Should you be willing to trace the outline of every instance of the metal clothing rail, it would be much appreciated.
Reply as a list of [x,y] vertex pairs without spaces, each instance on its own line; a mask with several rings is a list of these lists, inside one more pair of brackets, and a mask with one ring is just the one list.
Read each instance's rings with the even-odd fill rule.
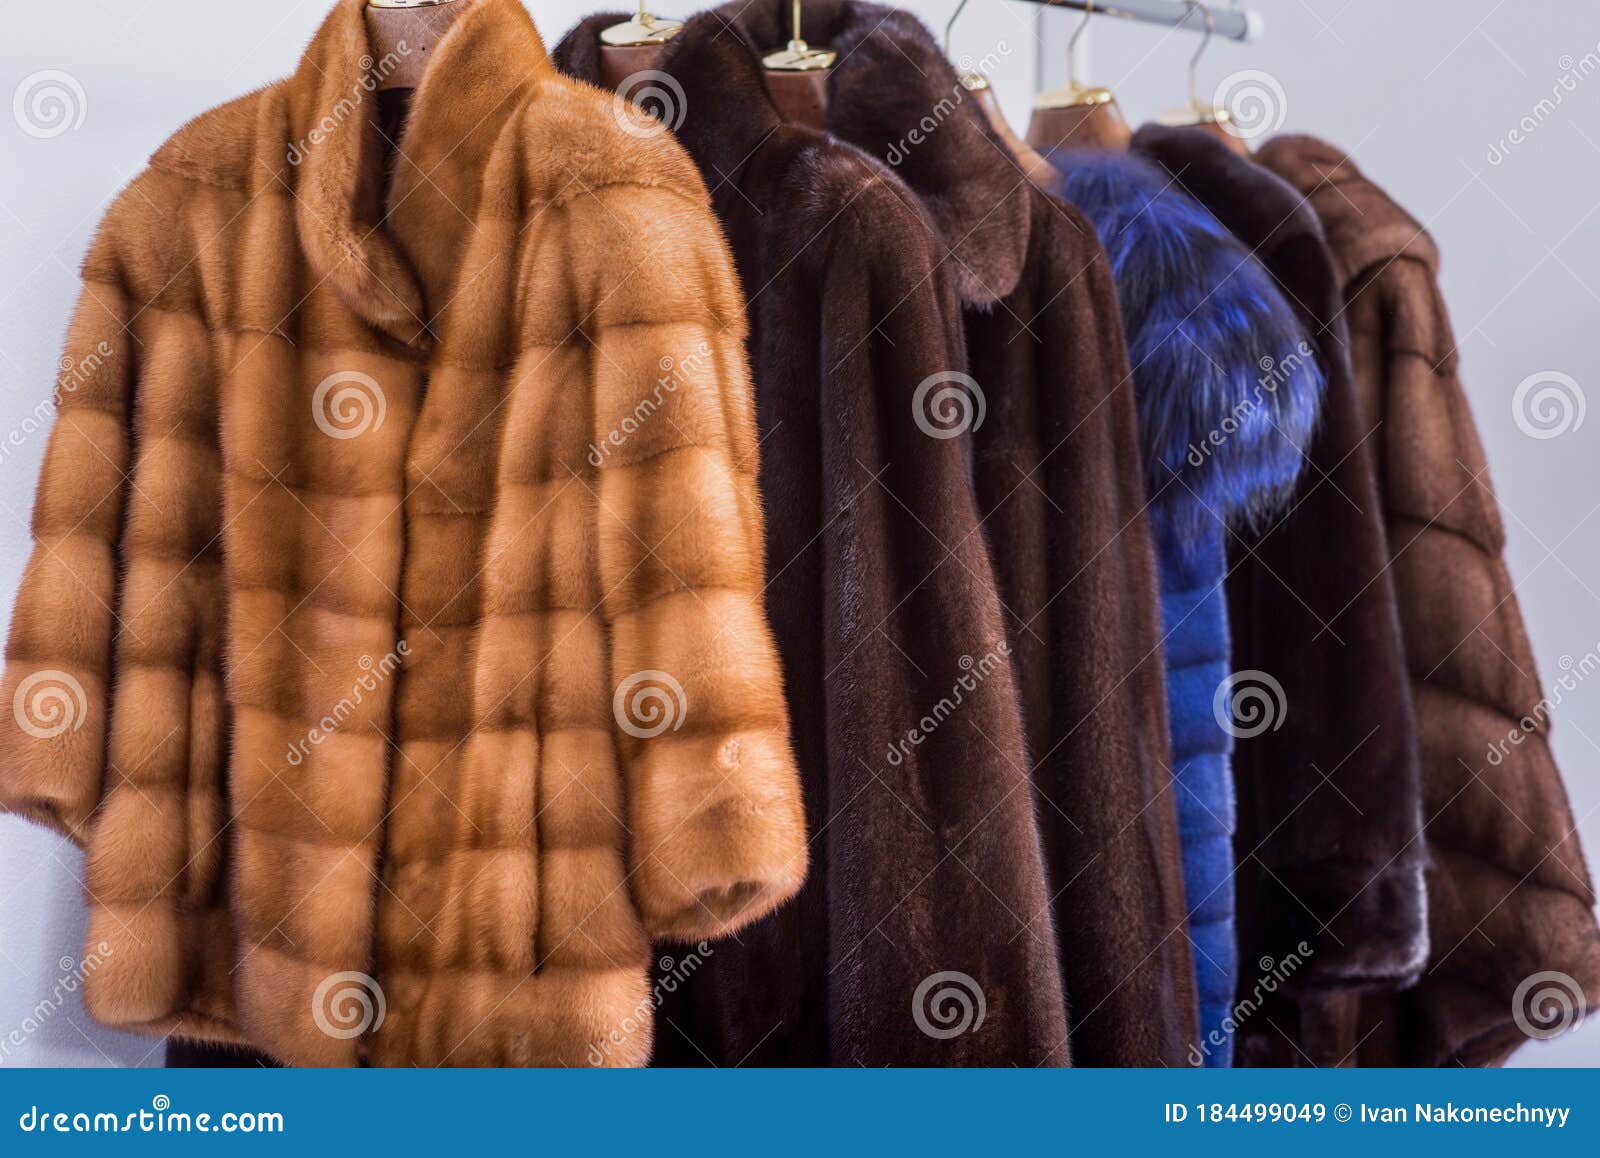
[[[1107,16],[1169,27],[1185,27],[1192,31],[1204,33],[1207,27],[1205,13],[1200,5],[1178,0],[1029,0],[1042,6],[1065,8],[1081,11],[1091,11],[1094,16]],[[1253,10],[1208,5],[1211,15],[1211,35],[1243,42],[1259,39],[1265,29],[1261,15]]]

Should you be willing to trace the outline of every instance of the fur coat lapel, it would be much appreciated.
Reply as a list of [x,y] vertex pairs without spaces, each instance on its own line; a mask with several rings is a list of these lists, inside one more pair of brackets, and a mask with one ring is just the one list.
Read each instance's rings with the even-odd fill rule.
[[[677,135],[701,168],[735,252],[750,304],[750,342],[763,444],[762,487],[770,507],[768,607],[780,644],[810,816],[818,836],[812,879],[796,904],[743,934],[665,996],[661,1064],[1059,1064],[1069,1057],[1063,993],[1005,621],[973,494],[961,408],[971,406],[953,277],[929,213],[890,168],[834,135],[780,122],[761,73],[760,41],[726,9],[692,17],[656,64],[685,94]],[[597,32],[618,17],[598,16],[579,25],[556,50],[558,66],[597,80]]]
[[1352,369],[1364,437],[1373,446],[1420,742],[1422,809],[1427,821],[1428,962],[1415,986],[1398,993],[1377,992],[1362,998],[1359,1060],[1364,1066],[1497,1064],[1526,1039],[1517,1022],[1541,990],[1522,986],[1533,973],[1564,972],[1592,1009],[1600,998],[1600,937],[1594,917],[1594,894],[1566,795],[1545,735],[1550,721],[1504,557],[1504,534],[1483,451],[1458,374],[1457,348],[1437,281],[1438,251],[1422,227],[1336,148],[1310,138],[1288,136],[1263,147],[1259,159],[1307,199],[1322,223],[1338,274],[1351,336]]
[[[971,432],[979,513],[992,551],[1023,705],[1068,1001],[1074,1062],[1083,1065],[1183,1065],[1196,1038],[1192,969],[1186,940],[1171,935],[1184,921],[1183,887],[1165,733],[1154,553],[1144,500],[1132,386],[1108,262],[1091,226],[1077,211],[1028,183],[924,26],[908,13],[868,3],[830,0],[805,4],[804,27],[841,54],[829,80],[828,130],[891,167],[918,200],[936,229],[930,243],[958,289],[970,372],[987,403],[986,419]],[[786,3],[728,6],[759,44],[777,43],[788,23]],[[1127,898],[1127,910],[1110,913],[1102,902],[1108,894]],[[1119,721],[1147,721],[1138,739]]]
[[104,961],[84,982],[87,1009],[110,1026],[256,1047],[291,1064],[636,1065],[650,1056],[649,939],[706,940],[748,925],[798,891],[807,847],[777,659],[761,605],[763,528],[742,294],[695,168],[654,122],[556,74],[517,0],[457,0],[464,7],[416,94],[382,231],[373,98],[361,0],[340,0],[293,77],[200,117],[177,134],[111,208],[84,265],[85,290],[72,325],[34,516],[36,544],[11,623],[2,691],[17,710],[0,731],[0,806],[56,827],[87,846],[88,940]]
[[[1415,981],[1427,954],[1417,735],[1371,445],[1351,378],[1340,281],[1316,215],[1291,186],[1205,132],[1149,126],[1135,134],[1134,149],[1161,163],[1177,184],[1213,211],[1271,272],[1303,320],[1328,381],[1321,422],[1308,450],[1309,466],[1284,517],[1237,550],[1228,582],[1235,667],[1269,672],[1282,686],[1287,710],[1280,726],[1241,742],[1233,760],[1240,798],[1240,938],[1242,959],[1284,961],[1303,940],[1313,952],[1282,988],[1315,1005],[1354,1008],[1340,993],[1405,987]],[[1283,1034],[1296,1034],[1302,1051],[1320,1064],[1339,1064],[1355,1048],[1354,1019],[1308,1009],[1301,1019],[1292,1003],[1242,1027],[1240,1061],[1295,1060]],[[1335,1022],[1344,1029],[1319,1041],[1318,1028]]]

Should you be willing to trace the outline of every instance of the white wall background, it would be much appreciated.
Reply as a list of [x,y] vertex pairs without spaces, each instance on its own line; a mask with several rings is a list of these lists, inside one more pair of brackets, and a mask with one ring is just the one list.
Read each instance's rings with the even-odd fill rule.
[[[1315,132],[1345,147],[1434,233],[1445,255],[1444,279],[1464,357],[1465,375],[1507,516],[1511,566],[1544,677],[1600,645],[1599,417],[1555,439],[1530,439],[1511,419],[1511,397],[1518,383],[1536,371],[1561,370],[1583,387],[1600,388],[1600,71],[1576,81],[1554,110],[1537,111],[1567,75],[1600,58],[1600,10],[1580,0],[1511,5],[1504,0],[1258,0],[1267,36],[1250,47],[1215,41],[1200,66],[1202,93],[1238,69],[1264,69],[1283,87],[1287,130]],[[52,388],[64,326],[76,294],[76,267],[105,205],[167,135],[195,113],[290,72],[331,0],[286,0],[250,5],[206,0],[54,0],[47,4],[9,5],[0,50],[0,98],[41,69],[66,71],[83,87],[86,112],[81,126],[51,139],[31,138],[0,110],[0,431],[11,432]],[[160,1043],[95,1028],[63,985],[82,949],[81,857],[55,836],[0,817],[0,1065],[160,1065]],[[1063,79],[1065,41],[1078,16],[1012,0],[972,0],[954,33],[956,56],[1000,58],[994,84],[1015,126],[1025,127],[1031,93]],[[1199,38],[1100,18],[1085,39],[1089,78],[1112,87],[1135,124],[1184,101],[1186,62]],[[1581,687],[1562,704],[1555,747],[1592,857],[1600,851],[1600,687]],[[27,519],[44,440],[36,436],[0,460],[0,613],[5,617],[28,553]],[[1521,1050],[1521,1064],[1600,1064],[1599,1013],[1581,1031]],[[549,43],[596,4],[589,0],[527,0]],[[955,0],[912,0],[904,4],[940,30]],[[1497,164],[1489,153],[1525,116],[1537,126]],[[657,0],[663,15],[689,12],[686,0]]]

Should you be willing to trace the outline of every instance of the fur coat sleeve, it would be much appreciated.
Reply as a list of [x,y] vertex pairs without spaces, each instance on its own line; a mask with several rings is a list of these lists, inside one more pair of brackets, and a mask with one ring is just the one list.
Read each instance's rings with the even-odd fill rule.
[[1292,137],[1272,141],[1259,159],[1308,199],[1322,221],[1343,291],[1363,437],[1373,446],[1420,744],[1422,805],[1427,842],[1427,963],[1415,985],[1401,993],[1373,994],[1362,1000],[1361,1065],[1480,1065],[1500,1062],[1526,1038],[1517,1021],[1539,1025],[1535,1002],[1553,996],[1533,977],[1558,971],[1572,981],[1566,993],[1593,1008],[1600,999],[1600,938],[1593,911],[1595,896],[1565,791],[1548,745],[1549,714],[1504,556],[1504,530],[1483,451],[1459,376],[1457,349],[1437,280],[1439,254],[1425,230],[1336,149],[1312,138]]
[[[1286,712],[1277,726],[1238,745],[1234,763],[1240,806],[1240,952],[1244,960],[1299,960],[1282,989],[1321,1002],[1323,994],[1405,986],[1414,981],[1426,957],[1422,824],[1416,730],[1369,429],[1363,425],[1350,372],[1342,293],[1321,226],[1297,192],[1268,170],[1202,131],[1148,126],[1136,133],[1134,148],[1162,164],[1175,182],[1210,209],[1263,262],[1303,321],[1310,343],[1289,356],[1315,360],[1328,379],[1320,423],[1307,451],[1308,466],[1283,517],[1236,545],[1228,583],[1235,667],[1270,672],[1283,689]],[[1241,1060],[1280,1046],[1279,1018],[1252,1019],[1241,1028]],[[1305,1052],[1334,1065],[1355,1045],[1342,1034],[1324,1046],[1310,1040],[1308,1017]]]
[[[113,203],[82,266],[83,290],[67,335],[54,396],[56,414],[38,484],[32,522],[34,550],[17,593],[1,689],[14,717],[0,733],[0,806],[56,830],[83,846],[107,781],[158,751],[199,755],[202,775],[218,757],[222,708],[217,606],[220,559],[216,549],[219,458],[208,397],[187,398],[169,372],[150,365],[135,320],[150,304],[140,293],[167,265],[150,239],[164,215],[175,211],[175,183],[147,174]],[[161,375],[151,389],[137,389],[152,373]],[[207,802],[213,810],[221,804],[213,786]]]

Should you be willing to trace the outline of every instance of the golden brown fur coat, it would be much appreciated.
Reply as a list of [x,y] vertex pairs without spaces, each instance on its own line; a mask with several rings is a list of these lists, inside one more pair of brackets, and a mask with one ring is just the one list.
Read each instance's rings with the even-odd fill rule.
[[[535,27],[515,0],[465,0],[412,101],[387,190],[361,0],[340,0],[294,76],[202,116],[176,135],[116,202],[88,256],[34,518],[37,545],[16,603],[2,693],[15,710],[0,728],[0,805],[65,832],[88,849],[89,940],[112,948],[84,986],[88,1009],[106,1025],[253,1045],[286,1062],[313,1064],[636,1064],[650,1056],[648,941],[722,935],[764,914],[798,890],[807,864],[805,834],[777,659],[762,608],[763,539],[742,296],[696,169],[656,124],[553,72]],[[367,992],[367,1032],[352,1030],[349,984]]]

